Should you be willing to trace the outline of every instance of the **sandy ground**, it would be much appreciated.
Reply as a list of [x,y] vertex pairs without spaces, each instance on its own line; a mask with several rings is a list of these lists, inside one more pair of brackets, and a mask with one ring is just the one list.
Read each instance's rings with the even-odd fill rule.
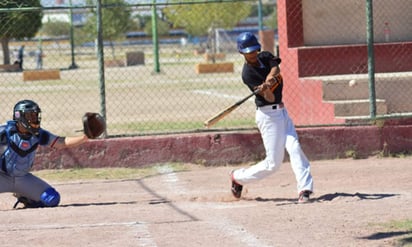
[[0,226],[0,246],[195,246],[336,246],[395,246],[396,240],[405,239],[410,245],[412,232],[389,228],[383,224],[396,220],[412,220],[412,158],[374,158],[355,160],[350,159],[321,161],[312,161],[312,172],[315,183],[315,192],[311,204],[296,204],[296,184],[289,163],[284,163],[280,170],[269,178],[245,187],[245,192],[240,200],[234,200],[229,191],[229,171],[235,167],[204,167],[193,165],[189,171],[172,173],[167,167],[162,167],[161,174],[143,179],[57,182],[52,183],[62,194],[61,206],[54,208],[30,209],[12,209],[14,198],[9,194],[0,194],[0,218],[3,222]]

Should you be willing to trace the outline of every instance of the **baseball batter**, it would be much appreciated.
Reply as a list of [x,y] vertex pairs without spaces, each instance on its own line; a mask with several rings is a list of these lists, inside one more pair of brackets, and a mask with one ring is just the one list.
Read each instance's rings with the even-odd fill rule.
[[239,35],[237,39],[238,51],[244,56],[245,60],[242,71],[242,81],[253,91],[260,88],[260,93],[255,97],[256,111],[255,119],[262,138],[266,153],[266,158],[254,165],[246,168],[236,169],[231,172],[231,178],[232,184],[231,191],[236,198],[240,198],[242,190],[244,185],[264,178],[276,171],[282,163],[284,158],[284,148],[288,151],[290,158],[291,165],[297,181],[298,203],[308,202],[310,195],[313,191],[313,182],[310,170],[310,163],[301,148],[294,125],[282,101],[283,79],[280,74],[279,64],[281,63],[281,59],[266,51],[260,52],[261,46],[253,33],[246,32]]
[[30,173],[34,161],[36,150],[39,145],[57,148],[71,147],[86,142],[88,139],[86,135],[74,137],[63,137],[57,136],[45,130],[40,127],[41,117],[41,110],[37,103],[31,100],[21,100],[14,106],[13,115],[13,120],[8,121],[6,125],[0,126],[0,148],[1,158],[0,181],[0,193],[9,192],[14,193],[18,200],[14,207],[20,202],[27,208],[44,207],[54,207],[58,205],[60,201],[60,194],[51,186],[46,182]]

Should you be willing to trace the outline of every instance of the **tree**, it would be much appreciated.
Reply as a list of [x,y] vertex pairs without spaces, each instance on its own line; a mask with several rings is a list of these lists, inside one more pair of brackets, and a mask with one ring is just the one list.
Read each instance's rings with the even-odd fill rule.
[[174,6],[164,8],[163,12],[167,20],[172,23],[177,27],[184,28],[190,36],[200,36],[208,34],[208,42],[207,46],[211,55],[213,63],[215,63],[215,56],[217,49],[216,34],[215,30],[219,28],[226,29],[231,29],[237,25],[239,21],[248,17],[253,6],[249,3],[243,2],[228,2],[226,3],[208,3],[184,5],[172,5]]
[[[273,13],[273,8],[277,9],[276,8],[276,4],[272,4],[274,3],[270,4],[262,4],[262,9],[261,7],[262,15],[263,16],[267,16]],[[253,5],[251,12],[250,17],[256,17],[260,14],[258,13],[259,11],[257,3],[256,5]]]
[[278,26],[277,17],[277,7],[276,5],[270,8],[265,8],[268,9],[272,9],[273,11],[267,16],[266,17],[264,21],[264,25],[272,29],[272,30],[276,30]]
[[44,23],[41,29],[41,33],[47,36],[54,37],[56,37],[69,36],[70,30],[70,23],[63,21],[55,21],[49,20],[48,22]]
[[8,1],[1,1],[0,8],[4,9],[8,9],[19,8],[19,10],[15,10],[8,12],[0,12],[0,40],[4,56],[3,61],[4,64],[10,64],[10,60],[9,41],[12,39],[20,40],[26,38],[30,38],[34,37],[37,32],[41,27],[42,23],[41,22],[43,15],[41,9],[34,9],[20,10],[26,8],[30,7],[34,7],[41,8],[40,0],[22,0],[16,1],[10,0]]
[[136,29],[136,30],[140,30],[144,28],[146,25],[146,24],[151,22],[151,16],[145,15],[143,15],[137,14],[136,13],[131,17],[134,23],[135,24],[133,24]]
[[[113,41],[125,38],[125,34],[131,27],[131,13],[124,0],[102,0],[102,21],[103,39],[109,41],[112,48],[112,54],[113,58],[115,58]],[[92,16],[89,17],[84,27],[87,32],[93,40],[97,35],[97,14],[95,10],[92,11]],[[88,4],[92,5],[95,1],[87,0]]]
[[252,6],[250,3],[242,2],[229,2],[225,3],[206,3],[198,4],[176,5],[164,8],[163,11],[168,21],[172,23],[176,27],[184,28],[188,33],[188,34],[193,36],[206,35],[211,29],[220,28],[230,29],[237,25],[239,21],[246,18],[250,14]]
[[[166,22],[161,20],[158,20],[157,25],[157,31],[158,35],[163,36],[168,34],[170,29],[169,27],[169,23]],[[152,22],[147,22],[144,28],[144,30],[147,34],[152,35],[153,30],[152,29]]]

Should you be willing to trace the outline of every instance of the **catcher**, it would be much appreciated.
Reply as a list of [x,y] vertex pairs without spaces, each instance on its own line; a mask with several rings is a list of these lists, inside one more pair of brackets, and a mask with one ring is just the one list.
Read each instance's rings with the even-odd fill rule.
[[[18,199],[14,207],[15,209],[19,203],[23,203],[25,208],[49,207],[54,207],[58,205],[60,201],[60,195],[53,187],[43,180],[36,176],[30,173],[35,157],[36,150],[39,145],[46,146],[57,149],[76,146],[81,144],[87,142],[89,138],[97,138],[96,134],[101,135],[106,128],[103,120],[102,125],[98,128],[100,132],[90,132],[93,127],[88,127],[83,135],[74,137],[63,137],[55,135],[40,127],[41,119],[41,110],[38,104],[31,100],[21,100],[14,106],[13,115],[13,120],[8,121],[6,125],[0,126],[0,152],[1,156],[0,179],[0,193],[11,192]],[[85,127],[87,125],[88,117],[83,117]]]

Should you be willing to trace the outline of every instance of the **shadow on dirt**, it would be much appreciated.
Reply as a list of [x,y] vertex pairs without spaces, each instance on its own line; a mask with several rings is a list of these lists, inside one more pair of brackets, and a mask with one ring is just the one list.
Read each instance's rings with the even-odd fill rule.
[[[359,239],[377,240],[394,237],[401,236],[405,235],[412,234],[412,231],[393,231],[389,232],[380,232],[372,234],[368,236],[362,237]],[[403,240],[403,241],[407,240],[409,242],[403,242],[406,243],[412,243],[412,237],[408,238]]]
[[143,189],[153,196],[155,198],[150,201],[157,203],[164,203],[176,212],[188,218],[188,221],[197,221],[200,220],[193,215],[179,207],[174,203],[168,200],[158,193],[158,192],[151,188],[146,184],[145,184],[143,180],[137,180],[136,182],[140,185],[142,189]]
[[107,202],[89,203],[81,203],[63,204],[58,206],[61,207],[77,207],[94,206],[107,206],[112,205],[129,204],[136,204],[139,202],[135,201],[130,201],[128,202]]
[[[357,198],[361,200],[377,200],[395,196],[400,195],[398,194],[387,194],[377,193],[379,194],[355,193],[353,194],[349,193],[335,192],[337,193],[323,195],[316,198],[315,197],[311,198],[310,202],[315,202],[332,201],[338,198]],[[259,202],[273,202],[278,203],[279,206],[284,205],[293,204],[297,204],[297,199],[293,198],[267,198],[258,197],[254,198],[242,198],[245,200],[253,200]]]
[[[143,203],[140,201],[141,202],[135,201],[127,201],[123,202],[106,202],[88,203],[75,203],[69,204],[59,205],[59,207],[75,207],[94,206],[101,206],[120,205],[125,205]],[[171,201],[160,198],[162,199],[152,199],[147,202],[149,204],[156,204],[171,203],[169,202]]]
[[402,236],[406,236],[405,237],[398,239],[399,246],[405,246],[405,245],[409,246],[412,242],[412,235],[411,237],[412,231],[390,231],[388,232],[379,232],[372,234],[368,236],[362,237],[359,239],[374,240],[378,240],[396,237]]
[[352,197],[352,198],[356,197],[362,200],[377,200],[395,196],[400,195],[398,194],[386,194],[378,193],[379,194],[356,193],[354,194],[348,193],[337,192],[333,194],[326,194],[314,199],[314,200],[319,201],[331,201],[337,198],[344,197]]

